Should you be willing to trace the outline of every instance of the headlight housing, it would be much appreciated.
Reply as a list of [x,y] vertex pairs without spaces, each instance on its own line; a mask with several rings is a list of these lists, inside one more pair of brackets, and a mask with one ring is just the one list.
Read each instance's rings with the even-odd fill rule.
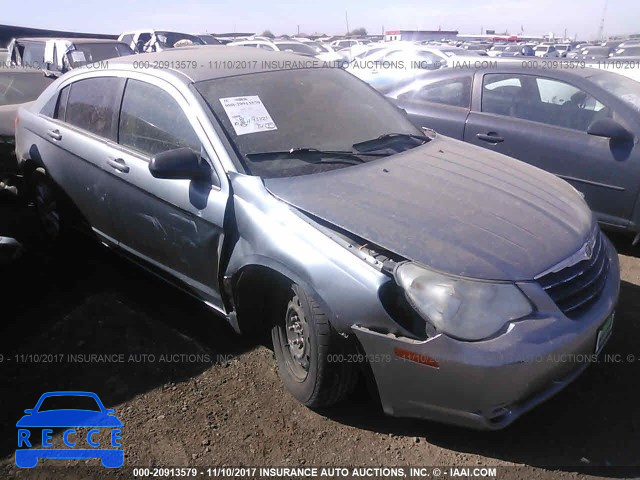
[[408,262],[398,266],[395,272],[396,281],[404,289],[407,299],[420,315],[439,331],[459,339],[471,341],[484,339],[493,335],[502,329],[506,323],[523,317],[533,312],[532,305],[520,290],[513,284],[474,280],[450,276],[430,270],[416,263]]

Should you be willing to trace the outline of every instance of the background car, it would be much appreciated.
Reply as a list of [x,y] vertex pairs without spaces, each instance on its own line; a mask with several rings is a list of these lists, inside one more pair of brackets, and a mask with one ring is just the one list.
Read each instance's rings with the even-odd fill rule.
[[200,39],[204,44],[209,45],[222,45],[223,43],[212,35],[210,34],[195,34],[194,36]]
[[554,45],[544,45],[540,44],[534,48],[534,53],[536,57],[549,58],[555,58],[559,56],[559,54]]
[[87,38],[66,38],[37,37],[33,38],[19,38],[12,40],[8,48],[11,65],[23,66],[42,69],[49,75],[58,76],[71,69],[107,60],[112,58],[134,54],[127,44],[115,40]]
[[206,43],[196,36],[183,33],[170,31],[149,29],[150,30],[140,30],[129,32],[124,32],[119,36],[118,40],[125,43],[136,53],[163,51],[167,49],[174,48],[175,44],[179,42],[187,43],[193,45],[203,45]]
[[614,58],[617,57],[636,57],[640,58],[640,44],[636,45],[632,45],[628,46],[620,47],[610,54],[610,57]]
[[0,69],[0,181],[17,173],[17,166],[14,153],[15,143],[15,121],[17,112],[21,105],[33,101],[51,84],[54,79],[44,75],[41,70],[25,67],[15,67],[11,68]]
[[419,79],[388,94],[409,116],[417,125],[434,129],[443,134],[508,155],[558,175],[584,194],[586,200],[603,225],[636,232],[640,231],[640,209],[637,204],[640,193],[640,148],[637,141],[640,136],[640,83],[610,72],[587,68],[570,70],[531,68],[500,62],[495,69],[440,70],[424,75]]

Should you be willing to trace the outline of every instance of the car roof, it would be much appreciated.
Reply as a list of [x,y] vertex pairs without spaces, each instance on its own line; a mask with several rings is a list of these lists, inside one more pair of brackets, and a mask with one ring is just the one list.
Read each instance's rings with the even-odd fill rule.
[[[484,60],[479,60],[466,58],[461,60],[451,59],[463,65],[454,64],[454,68],[444,68],[424,73],[420,78],[427,79],[431,76],[452,76],[461,71],[470,73],[475,72],[483,74],[489,73],[500,74],[526,74],[543,76],[548,75],[551,71],[553,76],[559,79],[568,79],[577,77],[586,78],[601,74],[612,75],[617,75],[617,74],[599,69],[589,67],[569,69],[565,68],[533,67],[529,67],[529,60],[519,60],[515,61],[507,59],[501,60],[495,58]],[[486,64],[486,67],[475,68],[472,66],[465,65],[474,63]]]
[[51,40],[62,41],[68,41],[72,43],[123,43],[116,39],[103,39],[87,37],[80,37],[76,38],[70,37],[20,37],[15,40],[23,42],[23,41],[34,42],[46,42]]
[[[162,69],[175,75],[173,76],[185,83],[196,82],[213,79],[279,70],[288,70],[301,65],[313,67],[313,60],[293,53],[268,51],[262,49],[223,45],[204,45],[202,46],[190,46],[168,49],[161,52],[147,53],[114,58],[109,60],[109,65],[104,70],[116,69],[139,70],[139,66],[146,63],[163,62],[174,67]],[[222,65],[228,65],[228,68],[215,68],[215,64]],[[323,64],[319,61],[318,68]]]

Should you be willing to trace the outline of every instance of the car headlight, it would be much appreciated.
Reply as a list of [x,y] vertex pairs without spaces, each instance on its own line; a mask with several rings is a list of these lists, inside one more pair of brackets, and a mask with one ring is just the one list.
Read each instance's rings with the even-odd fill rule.
[[404,289],[407,299],[422,317],[433,325],[436,330],[457,338],[470,341],[484,339],[498,332],[507,322],[524,317],[533,311],[531,304],[520,290],[513,284],[471,280],[447,275],[432,271],[415,263],[408,262],[400,265],[395,272],[396,281]]

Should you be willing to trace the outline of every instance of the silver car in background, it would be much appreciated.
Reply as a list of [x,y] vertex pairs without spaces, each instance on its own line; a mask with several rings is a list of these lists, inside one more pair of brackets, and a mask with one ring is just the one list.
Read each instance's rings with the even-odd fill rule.
[[[402,112],[361,81],[340,69],[271,67],[299,61],[299,56],[237,47],[189,47],[110,61],[107,69],[76,69],[53,83],[31,107],[19,110],[16,155],[33,193],[39,216],[51,242],[60,242],[71,227],[86,225],[101,241],[203,301],[240,332],[270,331],[281,379],[293,396],[308,407],[325,407],[342,400],[352,389],[363,366],[372,371],[384,411],[391,415],[423,418],[483,429],[501,429],[569,384],[597,357],[611,333],[620,280],[617,253],[600,230],[584,200],[569,184],[547,173],[507,157],[416,128]],[[168,68],[139,68],[148,62]]]

